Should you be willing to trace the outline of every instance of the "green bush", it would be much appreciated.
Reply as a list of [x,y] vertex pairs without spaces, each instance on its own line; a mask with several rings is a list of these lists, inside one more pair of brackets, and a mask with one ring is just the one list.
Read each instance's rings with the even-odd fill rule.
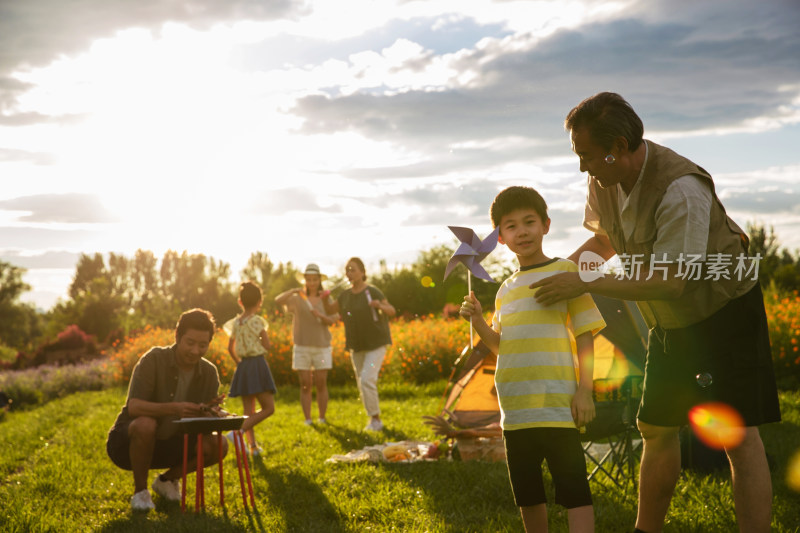
[[9,368],[14,362],[17,356],[18,350],[12,348],[0,343],[0,369]]

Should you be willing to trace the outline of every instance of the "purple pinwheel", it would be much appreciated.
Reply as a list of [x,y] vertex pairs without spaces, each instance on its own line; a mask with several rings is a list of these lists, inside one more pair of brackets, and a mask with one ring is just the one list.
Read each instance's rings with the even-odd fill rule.
[[[490,282],[494,281],[480,263],[496,246],[498,242],[499,227],[494,229],[483,241],[478,237],[473,230],[465,227],[448,226],[460,241],[460,245],[451,258],[446,268],[444,278],[448,276],[458,263],[464,264],[468,271],[468,291],[471,295],[471,274]],[[474,346],[472,320],[470,316],[470,347]]]
[[452,226],[448,226],[449,228],[461,242],[460,245],[451,258],[446,268],[444,276],[445,280],[458,263],[464,264],[468,271],[477,277],[492,282],[494,281],[480,263],[496,246],[498,242],[499,228],[497,228],[482,241],[471,228]]

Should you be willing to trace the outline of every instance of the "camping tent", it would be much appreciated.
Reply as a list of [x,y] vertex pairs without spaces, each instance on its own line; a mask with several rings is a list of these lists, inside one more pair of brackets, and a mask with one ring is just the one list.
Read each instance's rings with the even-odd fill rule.
[[[595,302],[607,325],[595,338],[595,363],[594,370],[596,402],[616,401],[619,397],[621,386],[628,376],[641,376],[644,371],[646,327],[635,305],[630,302],[593,295]],[[496,355],[481,341],[471,350],[467,347],[454,365],[454,374],[461,365],[461,371],[457,378],[449,383],[444,406],[445,413],[455,425],[466,428],[483,426],[500,420],[499,406],[494,383],[494,376],[496,365]]]

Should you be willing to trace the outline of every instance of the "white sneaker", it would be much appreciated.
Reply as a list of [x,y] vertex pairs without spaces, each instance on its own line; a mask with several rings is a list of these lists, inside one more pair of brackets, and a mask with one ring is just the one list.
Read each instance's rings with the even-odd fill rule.
[[382,431],[384,430],[384,426],[381,420],[375,419],[371,419],[370,421],[365,428],[366,431]]
[[152,484],[153,490],[161,497],[169,501],[181,501],[181,484],[180,480],[164,481],[161,480],[160,475],[157,475]]
[[304,424],[309,426],[313,425],[313,421],[310,419],[306,419],[304,422]]
[[249,445],[248,453],[252,456],[255,457],[263,456],[264,452],[263,448],[260,445],[257,444],[253,445]]
[[319,418],[318,421],[319,424],[323,424],[324,425],[328,423],[326,419],[324,418]]
[[148,489],[144,489],[136,493],[135,493],[131,499],[131,508],[135,511],[144,511],[146,512],[156,508],[155,507]]

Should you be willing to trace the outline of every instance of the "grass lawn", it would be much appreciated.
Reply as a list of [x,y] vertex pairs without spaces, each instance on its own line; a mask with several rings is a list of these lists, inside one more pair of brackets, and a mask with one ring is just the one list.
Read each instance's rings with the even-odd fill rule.
[[[146,515],[130,512],[132,477],[113,466],[104,451],[105,436],[125,397],[124,389],[78,393],[29,411],[9,413],[0,424],[0,532],[166,531],[170,532],[281,531],[305,532],[406,531],[479,532],[522,531],[522,524],[511,496],[505,465],[474,462],[444,462],[409,464],[324,464],[327,457],[380,442],[408,439],[433,440],[432,434],[419,417],[436,412],[443,386],[442,382],[426,386],[382,383],[381,390],[383,417],[389,431],[382,435],[361,432],[366,420],[354,386],[332,388],[328,426],[304,426],[296,388],[288,387],[279,390],[276,414],[255,429],[266,454],[251,465],[258,510],[249,512],[243,508],[233,453],[225,459],[226,508],[219,508],[217,467],[206,470],[206,514],[181,513],[179,505],[156,500],[157,510]],[[736,532],[728,473],[701,475],[687,471],[678,483],[665,532]],[[800,496],[785,487],[787,462],[800,446],[800,392],[782,394],[784,422],[761,429],[773,466],[775,496],[773,532],[800,532]],[[607,485],[593,482],[597,532],[632,532],[636,510],[636,496]],[[567,531],[565,513],[561,507],[550,506],[551,532]],[[187,505],[194,507],[194,477],[190,475]],[[226,408],[241,413],[241,403],[230,399]]]

